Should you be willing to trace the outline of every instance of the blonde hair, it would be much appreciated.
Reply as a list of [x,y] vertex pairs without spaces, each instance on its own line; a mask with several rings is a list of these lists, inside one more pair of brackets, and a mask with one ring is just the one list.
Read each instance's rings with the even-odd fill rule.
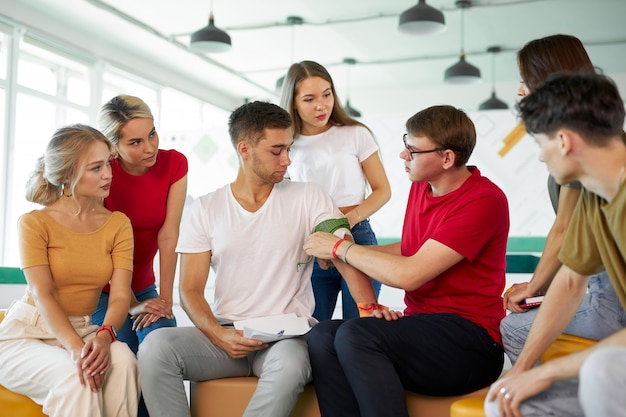
[[103,105],[100,110],[98,116],[98,126],[102,133],[116,146],[119,142],[121,131],[128,121],[137,118],[147,118],[154,120],[151,110],[145,102],[138,97],[127,95],[118,95]]
[[105,143],[108,149],[113,153],[113,146],[102,133],[90,126],[79,124],[59,128],[53,135],[43,156],[37,160],[35,169],[32,173],[26,185],[26,200],[46,206],[51,204],[58,200],[64,192],[64,188],[68,188],[73,197],[75,187],[84,172],[79,163],[92,145],[98,142]]

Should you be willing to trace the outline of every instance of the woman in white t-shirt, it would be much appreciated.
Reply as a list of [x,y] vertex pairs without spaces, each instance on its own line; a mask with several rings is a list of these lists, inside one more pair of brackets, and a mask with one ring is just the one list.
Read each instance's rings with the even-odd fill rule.
[[[290,66],[283,84],[281,104],[292,116],[295,141],[291,149],[291,164],[287,171],[291,180],[313,182],[323,186],[349,221],[355,242],[362,245],[376,245],[377,241],[367,218],[377,211],[391,198],[390,186],[379,155],[378,146],[370,130],[365,125],[349,116],[339,102],[331,76],[323,66],[313,61],[303,61]],[[316,304],[313,316],[320,321],[330,319],[334,311],[338,293],[342,292],[343,319],[359,317],[359,311],[336,267],[331,266],[325,270],[321,269],[316,260],[313,271],[312,282]],[[380,290],[380,283],[372,280],[377,297]],[[372,190],[368,195],[367,183]]]

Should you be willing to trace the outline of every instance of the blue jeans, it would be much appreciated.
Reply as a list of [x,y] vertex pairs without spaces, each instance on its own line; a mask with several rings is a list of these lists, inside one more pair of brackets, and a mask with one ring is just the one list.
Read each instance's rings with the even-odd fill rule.
[[[569,325],[563,333],[595,340],[601,340],[626,326],[626,314],[606,272],[589,277],[588,290]],[[500,327],[504,349],[513,364],[516,361],[523,348],[534,319],[539,309],[537,308],[523,313],[511,313],[501,321]]]
[[[315,259],[312,275],[312,284],[315,300],[315,306],[313,317],[320,321],[329,320],[333,314],[339,292],[341,291],[342,295],[342,308],[343,318],[346,319],[359,317],[358,308],[350,293],[347,285],[337,269],[333,265],[324,271]],[[355,243],[362,245],[377,245],[376,236],[371,228],[368,218],[353,226],[351,230]],[[379,295],[381,286],[379,282],[372,279],[372,282],[376,297]]]
[[[132,329],[133,322],[128,314],[124,323],[120,329],[117,329],[118,340],[125,342],[136,355],[138,350],[138,346],[149,333],[159,328],[166,327],[176,327],[176,322],[175,318],[171,320],[166,318],[161,318],[151,325],[140,330],[134,331]],[[107,311],[109,294],[102,291],[96,311],[92,314],[92,322],[98,325],[102,324]],[[138,301],[142,301],[160,297],[154,284],[145,290],[135,293],[135,296]]]

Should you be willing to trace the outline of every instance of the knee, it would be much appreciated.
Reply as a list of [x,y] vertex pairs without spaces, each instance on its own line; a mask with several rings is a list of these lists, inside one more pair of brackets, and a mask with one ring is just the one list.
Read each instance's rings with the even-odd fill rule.
[[137,356],[140,372],[144,377],[150,374],[154,374],[165,367],[169,363],[175,363],[175,356],[176,352],[174,339],[175,333],[167,331],[174,328],[165,328],[150,332],[140,345]]
[[[312,371],[305,340],[300,339],[288,339],[279,342],[267,349],[261,357],[261,361],[253,365],[255,371],[262,381],[271,383],[278,387],[281,391],[283,387],[299,387],[303,389],[305,384],[311,380]],[[261,368],[257,368],[260,364]]]
[[513,313],[509,314],[504,318],[500,321],[500,327],[501,333],[506,334],[511,334],[520,329],[524,330],[529,329],[532,324],[533,320],[533,316],[532,312],[527,312],[523,313]]
[[127,370],[128,373],[135,373],[136,375],[138,369],[137,360],[134,354],[126,344],[122,342],[111,344],[111,365],[115,367],[121,368]]
[[499,408],[497,400],[497,397],[493,400],[490,401],[489,398],[492,393],[494,386],[492,386],[484,401],[484,410],[486,417],[499,417],[500,415]]
[[601,392],[606,384],[613,386],[616,381],[613,381],[611,376],[613,375],[616,368],[621,369],[620,363],[623,363],[626,356],[626,348],[616,347],[607,347],[597,349],[590,354],[584,361],[579,374],[581,394],[588,388]]
[[334,342],[334,347],[338,355],[344,357],[351,357],[358,351],[371,348],[372,344],[376,344],[377,342],[366,330],[363,325],[364,322],[370,320],[378,320],[376,319],[355,319],[344,322],[337,331]]
[[484,408],[484,412],[486,417],[500,417],[499,408],[497,401],[491,401],[486,398],[485,397]]
[[142,344],[145,339],[149,334],[158,329],[163,328],[176,327],[177,323],[175,319],[170,319],[163,317],[161,318],[147,327],[146,327],[141,330],[137,330],[136,332],[138,344]]
[[334,330],[336,326],[336,322],[330,321],[325,321],[319,323],[312,328],[307,337],[307,341],[309,353],[312,359],[324,358],[330,352],[334,352]]

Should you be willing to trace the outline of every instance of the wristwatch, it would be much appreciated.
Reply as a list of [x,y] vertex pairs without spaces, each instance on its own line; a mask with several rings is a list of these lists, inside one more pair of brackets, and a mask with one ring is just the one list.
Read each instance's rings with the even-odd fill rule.
[[110,334],[112,341],[110,342],[114,343],[117,339],[117,333],[115,329],[112,325],[102,325],[97,329],[96,333],[96,337],[101,331],[106,331]]

